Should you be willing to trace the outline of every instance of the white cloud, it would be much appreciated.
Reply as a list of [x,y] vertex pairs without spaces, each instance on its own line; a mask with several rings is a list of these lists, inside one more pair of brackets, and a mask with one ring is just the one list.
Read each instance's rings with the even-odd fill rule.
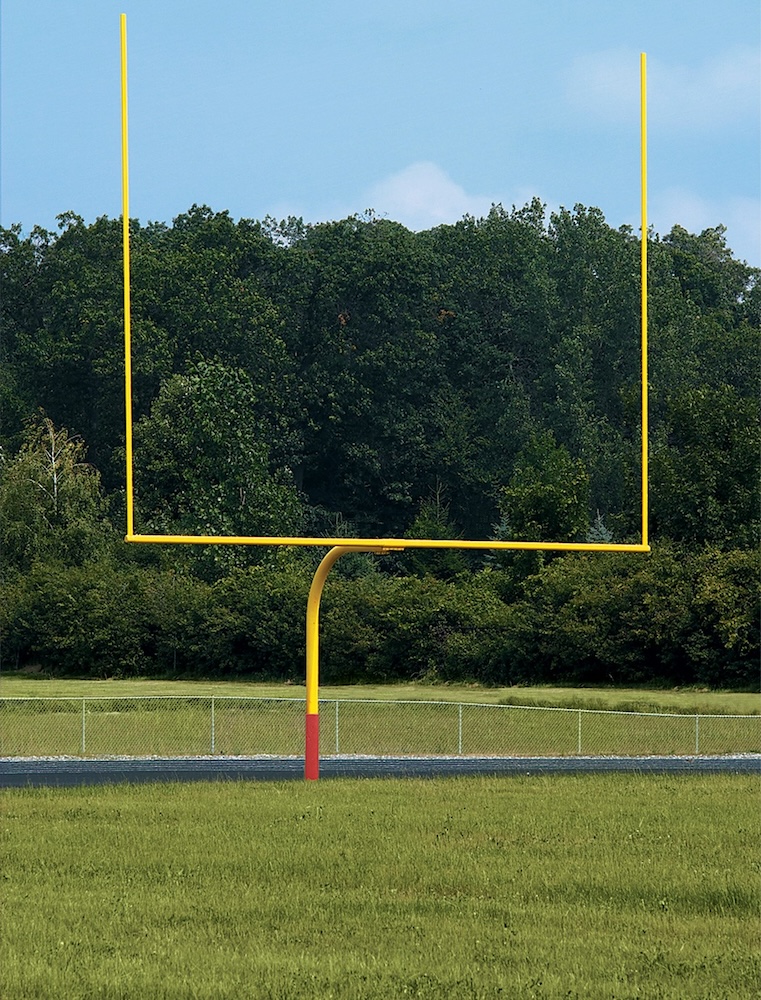
[[667,234],[674,225],[679,225],[691,232],[699,233],[705,229],[721,225],[727,228],[726,239],[735,256],[754,266],[761,266],[761,199],[748,197],[733,197],[720,200],[707,199],[685,189],[675,187],[653,194],[650,199],[650,217],[653,227],[662,235]]
[[[691,130],[702,130],[733,126],[741,122],[757,123],[761,98],[761,50],[748,46],[740,46],[723,52],[697,66],[671,65],[654,58],[648,60],[648,120],[654,125]],[[639,115],[639,55],[632,50],[617,49],[593,53],[575,58],[567,73],[565,96],[568,105],[592,119],[608,123],[637,123]]]
[[[478,218],[487,216],[493,204],[502,204],[508,211],[514,206],[519,208],[531,202],[538,192],[526,186],[516,187],[511,196],[495,192],[492,196],[471,194],[453,180],[443,169],[433,162],[423,161],[414,163],[366,188],[350,201],[333,202],[307,208],[296,203],[283,201],[269,205],[265,213],[279,219],[295,216],[316,223],[343,218],[369,210],[379,217],[398,222],[416,232],[444,224],[455,224],[467,214]],[[546,215],[558,209],[558,202],[543,200],[547,204]]]
[[445,223],[454,223],[467,214],[479,217],[487,215],[495,199],[487,196],[469,194],[436,164],[429,162],[417,162],[373,185],[364,195],[365,203],[379,215],[386,216],[413,230],[423,230]]

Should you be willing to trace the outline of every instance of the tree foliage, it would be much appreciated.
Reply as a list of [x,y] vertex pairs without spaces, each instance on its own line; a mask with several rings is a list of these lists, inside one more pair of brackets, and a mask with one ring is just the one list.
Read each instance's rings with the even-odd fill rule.
[[96,469],[85,461],[86,449],[83,440],[68,435],[67,429],[56,429],[49,418],[42,416],[28,424],[19,453],[9,458],[0,452],[0,548],[3,570],[27,570],[35,561],[44,560],[79,565],[97,556],[103,549],[108,533],[105,521],[105,501],[100,488],[100,478]]
[[[286,534],[626,541],[639,533],[639,245],[631,228],[611,229],[598,209],[578,205],[551,215],[537,202],[417,233],[371,213],[313,226],[296,219],[251,221],[196,205],[169,224],[132,222],[134,427],[138,530],[198,534]],[[761,294],[758,271],[733,258],[721,225],[695,235],[678,226],[650,246],[651,557],[547,557],[533,553],[477,558],[450,551],[409,551],[374,562],[360,555],[339,565],[326,595],[325,638],[334,677],[463,676],[503,683],[541,679],[747,683],[755,645],[749,616],[759,540],[759,412],[756,392]],[[59,217],[59,231],[0,229],[0,540],[4,657],[71,671],[193,671],[299,677],[304,586],[317,558],[314,553],[205,548],[125,550],[110,522],[123,517],[124,428],[119,221],[102,218],[89,225],[71,211]]]

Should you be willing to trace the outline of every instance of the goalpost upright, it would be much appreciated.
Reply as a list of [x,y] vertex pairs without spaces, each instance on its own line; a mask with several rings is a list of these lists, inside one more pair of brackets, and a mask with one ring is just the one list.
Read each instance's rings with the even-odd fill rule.
[[125,443],[126,457],[126,505],[127,537],[134,535],[134,498],[133,475],[132,423],[131,329],[129,207],[128,132],[127,42],[126,31],[126,14],[121,13],[120,20],[121,78],[122,215],[124,303],[125,399],[126,433]]
[[649,551],[649,495],[648,480],[649,476],[648,441],[649,422],[648,407],[648,253],[647,180],[647,76],[646,53],[642,52],[640,56],[640,156],[641,218],[641,365],[641,538],[642,543]]

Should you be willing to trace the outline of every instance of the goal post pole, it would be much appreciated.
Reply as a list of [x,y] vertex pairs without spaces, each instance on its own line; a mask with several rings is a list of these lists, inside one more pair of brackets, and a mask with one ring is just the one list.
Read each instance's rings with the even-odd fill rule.
[[648,438],[649,434],[648,405],[648,230],[647,207],[647,90],[646,53],[642,52],[640,56],[640,157],[641,179],[641,436],[641,491],[642,513],[641,542],[643,546],[649,548],[649,494],[648,481],[649,477]]
[[122,13],[120,19],[121,63],[121,136],[122,214],[123,269],[125,380],[125,408],[126,502],[127,537],[134,535],[133,451],[132,446],[132,379],[131,354],[130,242],[129,207],[128,134],[127,46],[126,14]]

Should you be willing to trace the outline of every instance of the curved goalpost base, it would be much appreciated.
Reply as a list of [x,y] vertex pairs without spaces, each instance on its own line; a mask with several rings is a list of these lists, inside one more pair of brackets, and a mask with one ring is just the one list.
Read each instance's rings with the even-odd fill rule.
[[306,697],[305,780],[315,780],[319,779],[319,618],[320,604],[323,588],[331,568],[342,555],[353,552],[372,552],[381,554],[401,548],[401,546],[387,547],[339,545],[332,548],[323,558],[314,575],[308,597],[306,620]]

